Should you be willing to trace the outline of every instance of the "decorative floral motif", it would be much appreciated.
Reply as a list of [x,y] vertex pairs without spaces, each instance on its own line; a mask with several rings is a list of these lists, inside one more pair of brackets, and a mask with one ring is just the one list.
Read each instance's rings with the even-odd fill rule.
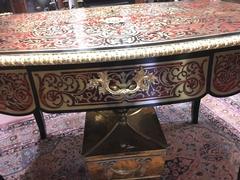
[[170,178],[168,179],[174,179],[182,175],[187,171],[189,170],[191,166],[194,161],[194,159],[190,159],[181,157],[177,157],[177,158],[170,160],[166,161],[166,165],[165,165],[169,172],[168,171],[168,176],[172,177]]
[[99,79],[93,79],[89,80],[89,82],[86,88],[91,88],[89,89],[95,88],[99,89],[99,94],[111,94],[116,96],[117,95],[123,96],[131,94],[134,94],[138,92],[148,92],[151,85],[151,84],[155,84],[157,80],[157,77],[152,74],[153,73],[148,74],[144,72],[143,68],[140,69],[140,70],[136,72],[136,75],[131,78],[128,77],[133,73],[131,73],[125,74],[124,72],[120,73],[116,79],[108,79],[108,75],[107,71],[98,73]]
[[107,48],[144,45],[151,44],[158,44],[164,42],[202,37],[207,36],[214,36],[222,34],[240,32],[240,15],[237,7],[235,7],[240,5],[221,2],[200,1],[188,2],[168,3],[158,3],[120,6],[80,9],[72,11],[65,11],[7,16],[0,17],[0,38],[1,36],[0,47],[1,51],[35,50],[66,49],[72,48],[81,50],[101,48]]
[[240,52],[238,51],[232,51],[228,52],[218,53],[215,55],[213,72],[212,85],[213,85],[212,89],[214,93],[222,95],[226,95],[240,91]]
[[211,142],[211,143],[204,144],[200,150],[200,154],[204,160],[205,159],[206,159],[210,161],[220,161],[228,159],[229,154],[228,154],[230,146],[227,144],[220,144],[215,142]]
[[[168,101],[168,102],[198,97],[205,93],[206,83],[207,63],[207,58],[196,58],[198,59],[184,60],[168,63],[148,64],[142,66],[142,73],[143,77],[149,75],[154,78],[154,83],[149,83],[145,78],[143,83],[147,85],[148,88],[142,91],[141,87],[137,92],[133,91],[137,88],[136,79],[135,81],[137,66],[127,66],[107,68],[101,68],[101,72],[106,71],[103,81],[109,85],[110,91],[103,91],[102,87],[97,83],[93,84],[93,79],[98,79],[99,69],[85,69],[84,71],[76,70],[44,72],[34,72],[34,78],[39,94],[40,101],[43,109],[57,109],[61,110],[85,108],[92,109],[99,107],[105,107],[121,105],[121,103],[132,105],[141,104],[150,104],[160,102]],[[112,94],[109,92],[122,92],[123,89],[130,89],[130,91],[135,93],[124,93]],[[106,80],[108,77],[108,83]]]
[[27,74],[25,71],[16,71],[18,72],[12,71],[3,71],[3,69],[0,73],[0,111],[12,114],[23,114],[32,111],[35,105],[34,104],[32,93],[28,79]]

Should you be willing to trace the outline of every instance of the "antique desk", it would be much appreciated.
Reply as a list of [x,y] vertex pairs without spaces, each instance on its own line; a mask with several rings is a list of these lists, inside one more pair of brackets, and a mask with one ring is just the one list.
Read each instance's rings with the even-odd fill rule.
[[[92,150],[87,144],[83,150],[88,154],[96,154],[97,150],[103,153],[110,148],[115,152],[115,148],[135,149],[131,143],[139,145],[141,151],[145,147],[151,147],[147,150],[165,147],[165,139],[161,133],[151,119],[157,119],[151,108],[138,114],[141,109],[134,110],[130,108],[151,107],[156,105],[192,101],[192,121],[197,124],[200,99],[208,93],[220,97],[232,95],[240,91],[240,5],[223,2],[197,1],[193,2],[156,3],[94,8],[31,14],[24,14],[0,17],[0,113],[19,116],[33,113],[36,119],[42,139],[46,137],[45,127],[42,112],[55,112],[90,111],[87,116],[89,124],[95,126],[98,120],[105,116],[111,118],[103,118],[106,126],[93,127],[86,131],[87,135],[97,134],[96,138],[91,137],[94,142],[97,138],[97,145],[90,145]],[[100,144],[108,141],[108,145],[98,149]],[[102,114],[102,110],[111,110],[115,110],[111,112],[107,111],[107,115]],[[144,122],[139,123],[134,120],[142,118]],[[98,111],[98,115],[92,114],[91,110]],[[112,139],[119,139],[117,144]],[[101,139],[100,133],[105,134]],[[100,132],[101,127],[106,129]],[[120,174],[127,173],[122,170]],[[148,124],[153,124],[149,128]],[[124,140],[122,144],[121,136]]]

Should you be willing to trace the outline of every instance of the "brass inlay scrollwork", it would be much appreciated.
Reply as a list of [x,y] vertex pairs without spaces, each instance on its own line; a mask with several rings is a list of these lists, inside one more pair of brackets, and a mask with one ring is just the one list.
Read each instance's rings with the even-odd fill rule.
[[175,61],[159,63],[152,63],[137,65],[132,65],[118,66],[95,68],[77,69],[45,71],[39,71],[33,72],[33,75],[36,88],[38,92],[41,107],[47,110],[59,110],[82,109],[93,109],[101,107],[102,108],[114,106],[122,107],[123,105],[142,105],[182,100],[199,97],[206,92],[206,82],[208,67],[208,57],[202,57],[200,58],[179,60]]
[[211,91],[214,93],[218,95],[225,96],[229,94],[234,94],[240,91],[240,51],[238,50],[235,50],[231,51],[227,51],[223,52],[215,53],[214,57],[212,74],[211,85]]
[[0,111],[6,113],[14,115],[19,115],[28,113],[32,111],[35,107],[35,105],[29,79],[25,70],[1,70],[0,73]]
[[[139,91],[146,92],[148,92],[150,85],[156,83],[157,77],[153,75],[153,73],[146,73],[142,67],[139,71],[136,71],[136,75],[131,79],[133,80],[126,80],[125,78],[121,78],[122,82],[118,81],[112,85],[111,84],[111,78],[109,78],[108,72],[104,71],[105,72],[99,72],[98,74],[99,78],[97,78],[89,80],[88,88],[98,88],[100,94],[106,94],[108,93],[114,95],[125,95],[134,94]],[[126,75],[123,71],[122,76],[123,77],[127,76]]]

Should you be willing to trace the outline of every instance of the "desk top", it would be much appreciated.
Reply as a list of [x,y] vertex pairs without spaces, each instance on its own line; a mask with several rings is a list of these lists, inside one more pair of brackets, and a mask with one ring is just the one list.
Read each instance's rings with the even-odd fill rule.
[[85,8],[68,11],[60,11],[4,16],[0,17],[0,66],[32,65],[47,64],[60,64],[83,63],[109,61],[122,60],[179,54],[187,52],[194,52],[204,50],[235,46],[240,45],[240,4],[236,4],[218,1],[190,1],[184,2],[157,3],[89,8]]

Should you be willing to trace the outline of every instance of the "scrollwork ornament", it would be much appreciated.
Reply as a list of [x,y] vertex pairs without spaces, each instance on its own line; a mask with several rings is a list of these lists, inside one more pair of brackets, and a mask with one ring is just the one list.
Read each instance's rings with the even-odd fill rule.
[[33,106],[33,98],[32,93],[29,82],[28,83],[27,73],[24,72],[20,73],[12,71],[5,71],[7,72],[2,71],[0,74],[0,111],[16,114],[20,114],[26,112],[31,111]]
[[203,89],[205,82],[205,78],[203,70],[204,70],[203,64],[200,64],[196,62],[192,62],[190,63],[183,64],[179,67],[173,68],[169,76],[172,82],[176,82],[178,84],[174,90],[177,96],[179,96],[184,93],[185,94],[189,96],[193,96],[197,94],[199,92],[195,90]]
[[[57,108],[63,106],[68,106],[70,107],[75,105],[76,101],[75,97],[79,96],[81,100],[81,95],[86,86],[86,81],[84,80],[84,76],[78,75],[73,75],[69,74],[61,75],[52,73],[48,73],[41,77],[41,75],[36,75],[40,85],[39,87],[39,91],[41,102],[45,105],[52,108]],[[74,97],[73,94],[76,94]]]
[[198,97],[205,93],[206,87],[207,66],[208,60],[207,58],[197,58],[188,60],[174,61],[167,63],[161,63],[145,64],[140,67],[138,65],[128,66],[104,67],[100,70],[95,68],[88,68],[81,70],[68,70],[44,72],[34,72],[34,80],[37,85],[41,104],[47,109],[64,109],[93,108],[93,110],[96,106],[107,107],[111,104],[129,103],[130,106],[133,103],[149,103],[176,100],[174,101]]
[[113,79],[109,78],[108,74],[106,71],[98,73],[98,79],[92,79],[89,81],[88,88],[95,88],[99,89],[99,93],[102,94],[106,94],[108,93],[112,95],[117,95],[122,96],[134,94],[138,92],[147,92],[149,89],[151,84],[154,84],[157,79],[158,78],[151,73],[146,73],[142,67],[131,80],[127,80],[129,75],[123,72],[122,72],[120,76],[121,76],[120,80],[115,82],[114,85],[111,85],[111,81],[116,81]]
[[213,86],[217,93],[224,94],[240,91],[240,53],[236,51],[235,52],[217,55],[216,54],[215,60],[215,64],[213,72]]

